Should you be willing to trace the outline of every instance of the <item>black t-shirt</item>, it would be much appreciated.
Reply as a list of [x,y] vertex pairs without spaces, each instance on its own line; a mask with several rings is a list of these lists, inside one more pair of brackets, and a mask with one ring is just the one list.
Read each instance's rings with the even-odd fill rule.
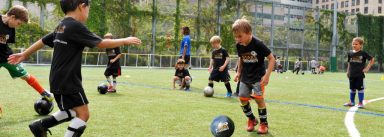
[[173,76],[178,76],[180,78],[184,78],[186,76],[190,76],[189,71],[186,69],[181,69],[183,70],[176,69],[175,75]]
[[366,60],[370,60],[373,58],[369,54],[364,51],[359,51],[354,53],[353,51],[350,51],[348,54],[349,69],[348,71],[349,73],[349,77],[360,77],[364,78],[365,76],[363,70],[365,67]]
[[247,46],[243,46],[239,44],[236,44],[237,51],[240,58],[242,62],[241,78],[241,82],[245,83],[250,84],[257,82],[259,82],[266,72],[265,67],[264,61],[265,57],[266,57],[271,54],[271,52],[266,46],[263,42],[253,37],[251,41]]
[[223,65],[224,65],[225,62],[227,57],[229,57],[228,53],[227,52],[224,48],[219,48],[221,49],[214,50],[212,53],[211,59],[213,59],[214,60],[213,65],[213,69],[220,69],[218,68],[222,66]]
[[102,40],[102,39],[91,32],[81,23],[69,17],[63,19],[57,27],[55,31],[43,37],[42,42],[47,45],[54,48],[53,57],[51,66],[50,77],[50,89],[52,93],[61,94],[71,94],[79,92],[84,90],[82,86],[81,64],[82,60],[82,53],[85,47],[89,47],[92,48],[98,45]]
[[[1,20],[1,18],[0,19],[0,63],[4,63],[7,62],[7,57],[8,59],[9,55],[13,54],[12,50],[9,48],[8,43],[15,43],[15,29],[13,28],[11,28]],[[1,14],[0,16],[1,17]]]
[[117,59],[114,63],[110,63],[110,60],[114,59],[117,55],[121,54],[120,47],[115,47],[117,48],[108,48],[106,49],[106,53],[108,57],[108,63],[107,68],[113,69],[114,68],[119,68],[120,66],[119,60],[121,59]]

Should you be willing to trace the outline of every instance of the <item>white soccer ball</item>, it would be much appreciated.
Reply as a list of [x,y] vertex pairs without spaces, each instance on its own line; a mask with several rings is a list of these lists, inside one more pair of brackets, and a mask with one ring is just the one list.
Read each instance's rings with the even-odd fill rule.
[[206,97],[212,97],[214,93],[214,91],[212,87],[208,86],[203,89],[204,95]]

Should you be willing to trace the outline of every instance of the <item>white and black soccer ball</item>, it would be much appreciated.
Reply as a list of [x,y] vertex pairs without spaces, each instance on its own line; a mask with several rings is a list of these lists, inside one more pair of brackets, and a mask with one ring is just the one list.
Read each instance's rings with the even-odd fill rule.
[[214,93],[214,91],[212,87],[208,86],[203,89],[204,95],[206,97],[212,97]]

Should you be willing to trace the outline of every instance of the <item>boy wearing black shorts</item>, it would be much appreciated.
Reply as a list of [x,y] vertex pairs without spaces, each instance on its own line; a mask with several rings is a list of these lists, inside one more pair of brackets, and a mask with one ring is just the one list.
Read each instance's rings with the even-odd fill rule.
[[137,45],[141,43],[140,39],[134,37],[130,37],[119,39],[102,39],[91,32],[87,28],[84,24],[88,17],[90,5],[89,0],[60,0],[61,9],[65,14],[64,18],[52,33],[48,34],[34,44],[22,53],[11,55],[8,59],[9,64],[16,64],[25,59],[33,53],[40,49],[46,44],[54,49],[50,73],[50,85],[51,91],[54,95],[58,106],[60,110],[49,116],[35,121],[28,126],[35,137],[46,137],[48,129],[52,127],[67,121],[71,121],[65,134],[66,137],[80,137],[83,133],[86,127],[86,123],[89,118],[88,101],[82,85],[81,65],[82,59],[82,54],[85,47],[94,48],[92,47],[105,48],[114,48],[123,45],[128,45],[132,44]]
[[232,92],[231,87],[229,82],[230,80],[230,76],[228,72],[229,55],[225,49],[221,47],[221,38],[218,36],[213,36],[210,40],[211,45],[214,50],[213,52],[212,50],[212,57],[211,55],[210,65],[208,69],[210,73],[209,81],[208,86],[212,87],[214,86],[213,81],[219,82],[221,81],[225,83],[225,88],[226,86],[227,92],[226,97],[230,97],[232,96]]

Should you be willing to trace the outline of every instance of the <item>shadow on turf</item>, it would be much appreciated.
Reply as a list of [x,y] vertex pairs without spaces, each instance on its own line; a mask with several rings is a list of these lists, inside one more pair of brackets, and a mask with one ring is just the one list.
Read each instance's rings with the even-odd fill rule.
[[249,137],[256,137],[260,136],[265,137],[274,137],[271,133],[271,132],[266,133],[268,134],[258,134],[255,130],[254,132],[250,132],[248,136]]

